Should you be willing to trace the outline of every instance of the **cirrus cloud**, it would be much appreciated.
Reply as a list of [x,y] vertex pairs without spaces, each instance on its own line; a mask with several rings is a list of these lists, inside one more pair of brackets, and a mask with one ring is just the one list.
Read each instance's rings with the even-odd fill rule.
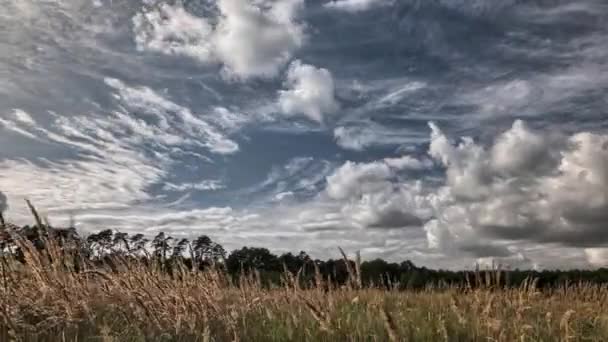
[[391,4],[390,0],[335,0],[324,4],[325,7],[344,11],[349,12],[358,12],[365,11],[377,6],[381,6]]

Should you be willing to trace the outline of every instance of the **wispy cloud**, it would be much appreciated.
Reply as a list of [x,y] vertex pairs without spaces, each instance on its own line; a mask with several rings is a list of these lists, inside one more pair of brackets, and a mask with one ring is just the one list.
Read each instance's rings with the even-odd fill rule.
[[[62,214],[92,209],[119,209],[155,200],[149,189],[168,177],[176,162],[170,157],[178,152],[185,153],[191,152],[195,156],[206,157],[199,154],[200,148],[205,148],[216,154],[230,154],[238,150],[238,145],[224,135],[222,127],[206,121],[205,115],[196,115],[186,108],[173,103],[151,89],[144,87],[130,87],[117,79],[106,79],[106,84],[116,91],[115,96],[122,109],[103,115],[92,115],[68,117],[56,116],[50,127],[46,128],[36,123],[28,113],[17,109],[9,118],[2,120],[13,130],[20,130],[22,134],[47,144],[56,144],[75,153],[77,158],[62,160],[40,160],[8,159],[0,161],[0,185],[11,199],[29,198],[47,211]],[[178,184],[166,183],[165,188],[172,190],[206,190],[219,189],[223,186],[217,180],[195,184]],[[139,113],[142,117],[131,115],[130,110]],[[230,121],[229,117],[224,117],[223,122]]]
[[341,10],[349,12],[358,12],[368,10],[376,6],[387,5],[391,3],[391,0],[336,0],[328,2],[323,6],[330,8]]
[[179,184],[167,183],[166,182],[162,189],[169,191],[176,191],[181,192],[190,190],[207,191],[213,191],[225,188],[225,185],[219,180],[206,180],[196,183],[183,183]]

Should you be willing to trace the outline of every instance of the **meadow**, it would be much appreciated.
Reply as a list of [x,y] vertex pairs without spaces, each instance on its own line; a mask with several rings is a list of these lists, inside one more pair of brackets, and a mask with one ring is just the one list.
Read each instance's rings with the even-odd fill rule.
[[347,262],[348,282],[334,285],[316,269],[312,277],[304,279],[301,273],[285,270],[278,281],[269,283],[263,280],[260,272],[252,269],[234,278],[220,267],[207,267],[203,272],[177,258],[162,264],[155,256],[135,257],[126,253],[114,253],[101,259],[82,255],[82,251],[56,235],[42,233],[36,243],[18,233],[16,227],[6,224],[2,232],[11,238],[19,253],[3,249],[0,265],[0,341],[608,341],[608,289],[603,285],[579,282],[548,289],[539,289],[535,279],[530,278],[517,286],[500,285],[507,273],[501,270],[478,272],[468,285],[435,287],[408,290],[364,285],[361,278],[360,261]]

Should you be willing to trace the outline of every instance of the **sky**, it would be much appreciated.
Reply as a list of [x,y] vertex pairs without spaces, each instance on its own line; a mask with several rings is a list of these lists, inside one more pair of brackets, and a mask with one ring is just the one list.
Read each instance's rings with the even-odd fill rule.
[[229,249],[251,246],[265,247],[276,253],[305,250],[317,258],[339,257],[338,246],[351,253],[360,251],[364,259],[412,260],[416,264],[436,268],[464,269],[496,262],[512,268],[594,268],[608,265],[608,2],[599,0],[0,0],[0,209],[10,221],[24,224],[33,221],[23,200],[28,199],[56,226],[73,222],[84,233],[107,228],[153,236],[161,230],[177,238],[206,234]]

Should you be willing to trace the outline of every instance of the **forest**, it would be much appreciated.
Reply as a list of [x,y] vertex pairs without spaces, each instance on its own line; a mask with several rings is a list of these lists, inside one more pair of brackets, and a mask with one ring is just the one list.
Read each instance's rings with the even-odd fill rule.
[[156,264],[162,270],[170,273],[177,260],[189,268],[202,271],[212,267],[227,273],[236,279],[240,275],[255,271],[266,285],[278,284],[286,271],[292,274],[297,274],[304,287],[314,283],[315,272],[319,272],[323,278],[338,286],[345,285],[349,279],[349,270],[360,272],[361,286],[391,289],[413,289],[459,287],[475,287],[486,281],[487,275],[501,274],[500,283],[494,285],[518,287],[529,279],[535,279],[539,288],[555,288],[575,283],[603,284],[608,282],[608,269],[603,268],[592,270],[530,270],[510,269],[506,266],[496,264],[489,268],[475,267],[471,270],[438,270],[417,266],[407,259],[398,263],[378,259],[362,261],[358,252],[354,258],[348,258],[346,252],[337,246],[336,253],[340,258],[326,260],[314,259],[305,251],[293,252],[276,255],[266,248],[252,247],[247,246],[228,252],[223,246],[206,235],[202,235],[190,240],[186,238],[176,239],[163,232],[149,238],[140,233],[131,235],[127,233],[107,229],[85,236],[80,236],[75,228],[54,228],[43,224],[31,226],[12,227],[12,234],[5,228],[0,235],[0,250],[6,253],[14,253],[17,260],[25,262],[21,248],[15,244],[15,234],[28,240],[39,249],[44,249],[44,238],[52,237],[59,240],[64,248],[77,249],[79,256],[101,264],[117,256],[133,258]]

